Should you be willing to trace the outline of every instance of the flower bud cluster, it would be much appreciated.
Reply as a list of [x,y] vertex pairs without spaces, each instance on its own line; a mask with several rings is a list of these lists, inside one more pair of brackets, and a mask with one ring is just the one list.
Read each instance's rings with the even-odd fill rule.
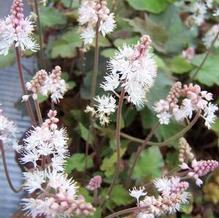
[[102,177],[100,176],[94,176],[89,182],[89,183],[86,187],[88,190],[93,191],[101,187],[102,181]]
[[11,15],[10,15],[3,20],[0,20],[0,55],[7,55],[10,48],[13,46],[17,47],[24,51],[26,50],[30,50],[34,52],[39,49],[39,47],[35,40],[33,39],[32,35],[34,30],[34,26],[30,18],[31,17],[24,18],[23,9],[23,5],[22,0],[14,0],[11,9]]
[[[45,70],[42,70],[38,71],[31,81],[26,83],[26,87],[28,91],[32,92],[32,96],[35,100],[39,94],[44,96],[51,95],[51,98],[52,102],[57,103],[62,99],[64,95],[67,90],[67,85],[64,79],[61,78],[61,68],[60,66],[56,66],[49,75]],[[24,95],[26,96],[23,96],[23,100],[25,101],[27,100],[29,96]]]
[[154,108],[158,118],[161,124],[169,124],[170,118],[174,118],[178,121],[182,121],[186,118],[191,119],[194,112],[199,113],[205,120],[205,124],[209,129],[215,121],[216,117],[215,113],[218,109],[218,107],[210,102],[213,99],[212,94],[206,91],[202,91],[199,85],[195,85],[191,84],[182,86],[181,82],[176,82],[171,89],[166,99],[165,100],[161,100],[156,103]]
[[192,153],[190,145],[188,143],[185,138],[183,138],[183,137],[179,139],[179,162],[180,164],[187,163],[189,161],[194,159],[194,154]]
[[109,12],[111,11],[107,8],[107,2],[104,0],[84,0],[82,3],[81,7],[79,9],[79,16],[78,20],[81,27],[81,37],[83,40],[85,45],[92,44],[93,41],[95,37],[96,31],[96,27],[98,26],[99,27],[98,31],[104,36],[109,33],[112,32],[115,27],[115,23],[114,14]]

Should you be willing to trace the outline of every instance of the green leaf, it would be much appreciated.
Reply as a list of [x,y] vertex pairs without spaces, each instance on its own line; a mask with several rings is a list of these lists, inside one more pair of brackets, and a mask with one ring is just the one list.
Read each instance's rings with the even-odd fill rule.
[[[67,162],[65,168],[67,174],[69,174],[73,171],[71,170],[76,170],[80,172],[83,172],[85,168],[85,154],[79,153],[72,155],[71,157],[67,159]],[[91,168],[93,165],[93,161],[90,156],[87,156],[87,168]]]
[[39,103],[41,103],[47,100],[48,98],[48,96],[38,95],[37,98]]
[[80,135],[84,140],[89,142],[90,144],[91,142],[93,137],[92,136],[87,128],[80,122],[78,127],[80,132]]
[[125,205],[123,206],[127,205],[132,202],[132,200],[128,193],[128,192],[124,187],[123,189],[122,185],[115,185],[113,189],[111,195],[112,200],[115,204],[116,205],[118,206]]
[[0,68],[4,68],[12,65],[15,61],[15,57],[14,53],[10,52],[11,53],[7,53],[9,54],[5,56],[1,55],[0,56]]
[[68,83],[67,81],[67,86],[68,90],[74,89],[76,87],[76,83],[73,81],[69,81]]
[[[110,157],[106,157],[104,158],[101,166],[101,170],[105,172],[103,173],[107,176],[105,177],[109,177],[113,175],[115,169],[114,164],[116,163],[117,159],[117,154],[116,152]],[[125,153],[126,149],[127,148],[121,148],[120,150],[120,154],[121,156]]]
[[109,49],[105,49],[101,51],[101,55],[107,58],[112,58],[117,50],[112,48],[107,48]]
[[141,33],[141,35],[145,35],[145,34],[150,36],[152,40],[153,47],[157,50],[164,53],[165,52],[164,48],[165,42],[166,42],[168,38],[168,34],[164,27],[155,22],[149,17],[148,17],[143,20],[143,19],[138,18],[130,19],[132,20],[126,19],[126,20],[132,28],[132,31]]
[[61,12],[54,8],[46,7],[41,7],[39,11],[40,15],[41,22],[43,26],[48,27],[53,27],[66,24],[67,20],[66,18]]
[[216,133],[217,134],[219,135],[219,120],[218,118],[212,126],[212,128]]
[[144,11],[148,11],[154,13],[159,13],[165,10],[168,4],[166,0],[127,0],[131,7],[132,6],[134,9]]
[[150,15],[149,18],[158,25],[162,27],[165,31],[167,35],[167,40],[166,40],[164,45],[164,49],[166,53],[181,53],[182,49],[190,44],[192,44],[194,39],[197,35],[197,33],[196,29],[192,30],[188,29],[181,20],[178,9],[176,6],[172,5],[170,6],[169,6],[165,12],[159,15]]
[[182,74],[190,71],[194,68],[192,64],[190,64],[187,60],[180,56],[177,56],[173,58],[167,63],[169,63],[168,65],[171,71],[178,74]]
[[[179,132],[183,127],[179,123],[175,122],[171,122],[170,124],[166,125],[162,125],[157,129],[156,136],[158,137],[159,141],[162,141],[167,139]],[[177,142],[171,142],[171,145],[173,145]]]
[[51,58],[59,58],[57,57],[66,58],[71,58],[75,56],[76,54],[76,48],[80,46],[81,42],[80,36],[77,30],[78,29],[73,29],[69,31],[60,36],[61,37],[51,43],[49,47],[51,48]]
[[[204,65],[200,70],[197,75],[196,78],[199,82],[208,86],[213,86],[214,84],[219,85],[219,64],[218,57],[219,53],[212,53],[214,54],[210,54],[207,60]],[[205,56],[205,54],[201,54],[203,55],[197,55],[192,61],[193,64],[197,66],[199,66],[203,60],[203,59]]]
[[155,102],[161,99],[166,98],[167,94],[168,94],[171,87],[173,83],[169,75],[163,72],[158,72],[158,74],[155,80],[154,86],[152,87],[147,95],[147,101],[148,99],[147,105],[151,111],[154,111],[153,107]]
[[129,45],[134,45],[139,41],[139,37],[137,36],[134,37],[125,39],[116,39],[114,42],[115,46],[118,48],[123,46],[124,44]]
[[151,147],[144,151],[143,151],[139,159],[136,164],[135,169],[134,167],[133,177],[137,179],[142,179],[145,177],[152,179],[153,179],[160,176],[161,174],[161,169],[164,165],[163,159],[159,149],[156,147]]

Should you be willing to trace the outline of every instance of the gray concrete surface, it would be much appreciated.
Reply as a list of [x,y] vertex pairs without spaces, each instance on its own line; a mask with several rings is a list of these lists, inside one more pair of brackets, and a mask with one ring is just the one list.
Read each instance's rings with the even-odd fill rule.
[[[14,121],[17,125],[18,129],[18,137],[21,137],[26,129],[30,127],[30,119],[26,116],[22,116],[22,112],[15,108],[15,104],[21,96],[21,92],[20,85],[18,81],[17,67],[15,65],[4,69],[0,69],[0,104],[2,104],[1,108],[3,109],[4,113],[9,119]],[[22,193],[18,194],[13,193],[9,188],[3,172],[2,161],[0,156],[0,218],[10,218],[20,204],[20,200]],[[21,171],[18,165],[15,160],[15,155],[13,150],[7,149],[6,154],[9,172],[13,180],[14,186],[19,187],[22,183],[22,176]],[[8,15],[12,1],[13,0],[0,0],[0,19]],[[28,69],[32,70],[34,65],[33,59],[23,59],[22,62],[24,66]],[[30,76],[26,72],[25,77],[26,82]],[[26,14],[28,10],[28,7],[25,8]],[[24,0],[25,5],[26,1]]]

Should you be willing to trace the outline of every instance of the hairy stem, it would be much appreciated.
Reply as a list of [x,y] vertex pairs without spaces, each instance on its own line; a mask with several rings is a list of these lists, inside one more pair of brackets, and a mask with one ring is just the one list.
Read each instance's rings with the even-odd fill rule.
[[219,30],[212,42],[208,50],[207,51],[207,52],[201,63],[198,67],[197,69],[190,78],[190,81],[195,79],[198,74],[206,62],[209,56],[211,51],[213,48],[213,47],[219,36]]
[[34,100],[34,103],[36,111],[39,124],[41,126],[43,122],[43,120],[40,108],[38,100]]
[[34,0],[34,4],[35,10],[37,17],[37,28],[39,39],[39,43],[40,49],[38,53],[39,54],[38,57],[39,57],[38,62],[40,68],[46,67],[43,65],[45,65],[44,62],[43,45],[43,36],[42,32],[41,23],[39,11],[38,4],[37,0]]
[[156,130],[159,126],[159,123],[157,123],[150,131],[149,133],[142,144],[140,144],[142,145],[138,147],[136,154],[134,158],[134,160],[130,169],[128,175],[126,186],[128,187],[131,180],[131,177],[135,166],[143,150],[144,150],[152,136],[153,136]]
[[92,76],[91,93],[91,105],[92,107],[94,103],[94,99],[93,98],[95,97],[96,93],[97,80],[99,64],[99,26],[100,20],[98,19],[96,26],[96,30],[95,45],[94,62],[93,72]]
[[1,139],[0,141],[0,149],[1,151],[3,164],[5,175],[7,179],[8,184],[12,191],[16,193],[20,192],[22,190],[22,186],[18,189],[15,188],[11,180],[7,166],[7,164],[5,154],[4,148]]
[[134,207],[126,209],[125,209],[114,213],[103,218],[111,218],[118,217],[122,215],[132,213],[140,210],[140,208],[138,207]]
[[[166,145],[172,141],[176,140],[181,137],[192,128],[197,121],[200,115],[200,112],[198,112],[190,123],[183,129],[174,135],[162,142],[156,142],[148,141],[148,143],[147,144],[151,146],[162,146]],[[131,141],[139,143],[143,143],[145,141],[142,139],[140,139],[129,135],[124,133],[121,133],[121,137],[128,139]]]
[[[123,89],[122,89],[119,100],[117,112],[116,119],[116,130],[115,134],[116,146],[117,160],[115,170],[114,176],[111,184],[109,188],[106,196],[108,197],[108,201],[111,196],[112,191],[117,179],[119,175],[120,167],[120,149],[121,145],[120,136],[121,126],[122,108],[125,94],[125,90]],[[104,202],[105,204],[105,201]]]
[[[21,57],[20,50],[17,46],[16,48],[15,46],[16,56],[18,71],[19,79],[22,90],[24,95],[27,95],[28,93],[26,89],[24,80],[23,75],[23,70],[21,62]],[[29,100],[25,103],[26,110],[32,121],[32,124],[35,125],[36,123],[35,117]]]

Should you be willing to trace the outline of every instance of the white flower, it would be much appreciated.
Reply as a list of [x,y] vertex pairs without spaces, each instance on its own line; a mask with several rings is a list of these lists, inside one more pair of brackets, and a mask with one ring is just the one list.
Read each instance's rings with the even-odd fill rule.
[[10,121],[4,116],[3,117],[2,113],[0,109],[0,140],[2,141],[3,145],[3,146],[7,146],[11,147],[16,150],[19,148],[17,141],[16,135],[17,131],[16,124],[15,126],[14,122]]
[[145,213],[141,212],[140,214],[139,212],[136,218],[152,218],[156,217],[152,214]]
[[169,113],[164,111],[165,112],[162,112],[158,114],[157,115],[157,116],[159,119],[160,124],[168,125],[170,121],[170,118],[173,116]]
[[81,7],[79,9],[79,16],[78,20],[81,26],[82,25],[83,25],[90,22],[95,23],[97,22],[98,18],[95,8],[95,3],[91,1],[83,1]]
[[115,27],[115,21],[114,14],[112,13],[108,15],[107,15],[105,19],[100,21],[100,25],[99,30],[102,34],[104,36],[109,33],[113,31]]
[[[151,53],[148,51],[151,41],[149,36],[143,36],[138,44],[134,47],[124,45],[122,49],[120,49],[113,58],[109,61],[108,68],[111,71],[110,76],[112,79],[116,73],[119,77],[120,87],[124,88],[126,95],[127,100],[132,103],[137,107],[141,107],[145,104],[146,100],[146,94],[153,85],[157,72],[156,64]],[[105,80],[104,87],[112,87],[112,80],[109,79],[109,74],[108,74]],[[117,88],[118,81],[116,81],[116,86]]]
[[[21,147],[19,151],[21,153],[22,157],[20,158],[22,163],[26,164],[27,163],[32,163],[35,168],[37,165],[37,161],[38,161],[40,157],[44,156],[45,157],[49,156],[52,158],[56,158],[54,157],[59,156],[59,162],[55,164],[54,165],[55,168],[61,170],[59,171],[63,171],[63,167],[59,164],[64,163],[64,159],[68,156],[67,146],[66,148],[67,142],[67,138],[65,130],[63,129],[58,130],[58,129],[51,130],[51,129],[45,125],[40,126],[42,127],[36,127],[28,132],[27,137],[24,141],[24,146]],[[62,162],[60,159],[61,157],[63,160]]]
[[219,16],[219,8],[218,8],[214,11],[213,16]]
[[119,85],[120,84],[119,79],[119,74],[115,73],[111,73],[113,74],[109,74],[104,77],[105,81],[101,84],[101,86],[104,90],[105,91],[114,91]]
[[[207,49],[208,48],[211,46],[211,45],[213,41],[217,35],[219,31],[219,24],[215,25],[206,33],[206,34],[203,39],[203,42]],[[218,37],[215,42],[214,45],[215,48],[218,48],[219,46],[219,37]]]
[[42,184],[47,181],[45,179],[45,175],[44,171],[35,170],[34,172],[25,172],[23,173],[25,180],[24,186],[25,190],[26,190],[30,193],[34,192],[35,190],[42,189]]
[[30,198],[25,198],[23,199],[22,200],[23,209],[28,212],[27,213],[27,214],[34,218],[36,218],[38,216],[44,216],[48,217],[47,215],[52,213],[53,211],[53,209],[51,207],[52,203],[54,203],[54,199],[50,198],[45,199],[45,200]]
[[154,184],[156,188],[159,192],[164,193],[166,195],[170,194],[172,184],[171,180],[170,180],[167,178],[158,178],[160,179],[156,179],[154,182]]
[[92,43],[95,37],[95,32],[93,28],[89,27],[85,28],[84,28],[81,33],[80,35],[83,40],[86,46],[88,44],[92,44]]
[[191,18],[195,24],[199,26],[204,22],[205,16],[207,12],[207,9],[205,4],[199,1],[195,2],[193,5],[192,3],[191,9],[191,13],[193,13],[193,15],[191,15]]
[[205,125],[210,129],[212,125],[212,123],[213,125],[215,121],[217,117],[216,118],[215,112],[218,111],[218,107],[215,105],[211,103],[210,103],[204,108],[204,112],[203,117],[205,120]]
[[110,114],[115,112],[116,108],[116,101],[112,96],[108,96],[104,95],[100,97],[98,96],[94,99],[96,102],[97,112],[101,114],[105,114],[110,115]]
[[138,190],[135,186],[132,190],[130,188],[129,191],[129,195],[132,197],[136,198],[137,202],[138,205],[139,203],[139,201],[140,197],[144,196],[148,193],[144,192],[145,188],[143,187],[139,187]]
[[212,8],[213,6],[213,0],[205,0],[206,4],[208,8]]
[[11,10],[11,15],[5,18],[5,20],[0,20],[0,55],[7,55],[10,48],[14,46],[19,48],[24,51],[26,50],[30,50],[34,52],[39,49],[39,47],[36,42],[33,38],[32,36],[34,29],[33,23],[30,19],[30,17],[24,18],[22,1],[18,0],[14,0]]

